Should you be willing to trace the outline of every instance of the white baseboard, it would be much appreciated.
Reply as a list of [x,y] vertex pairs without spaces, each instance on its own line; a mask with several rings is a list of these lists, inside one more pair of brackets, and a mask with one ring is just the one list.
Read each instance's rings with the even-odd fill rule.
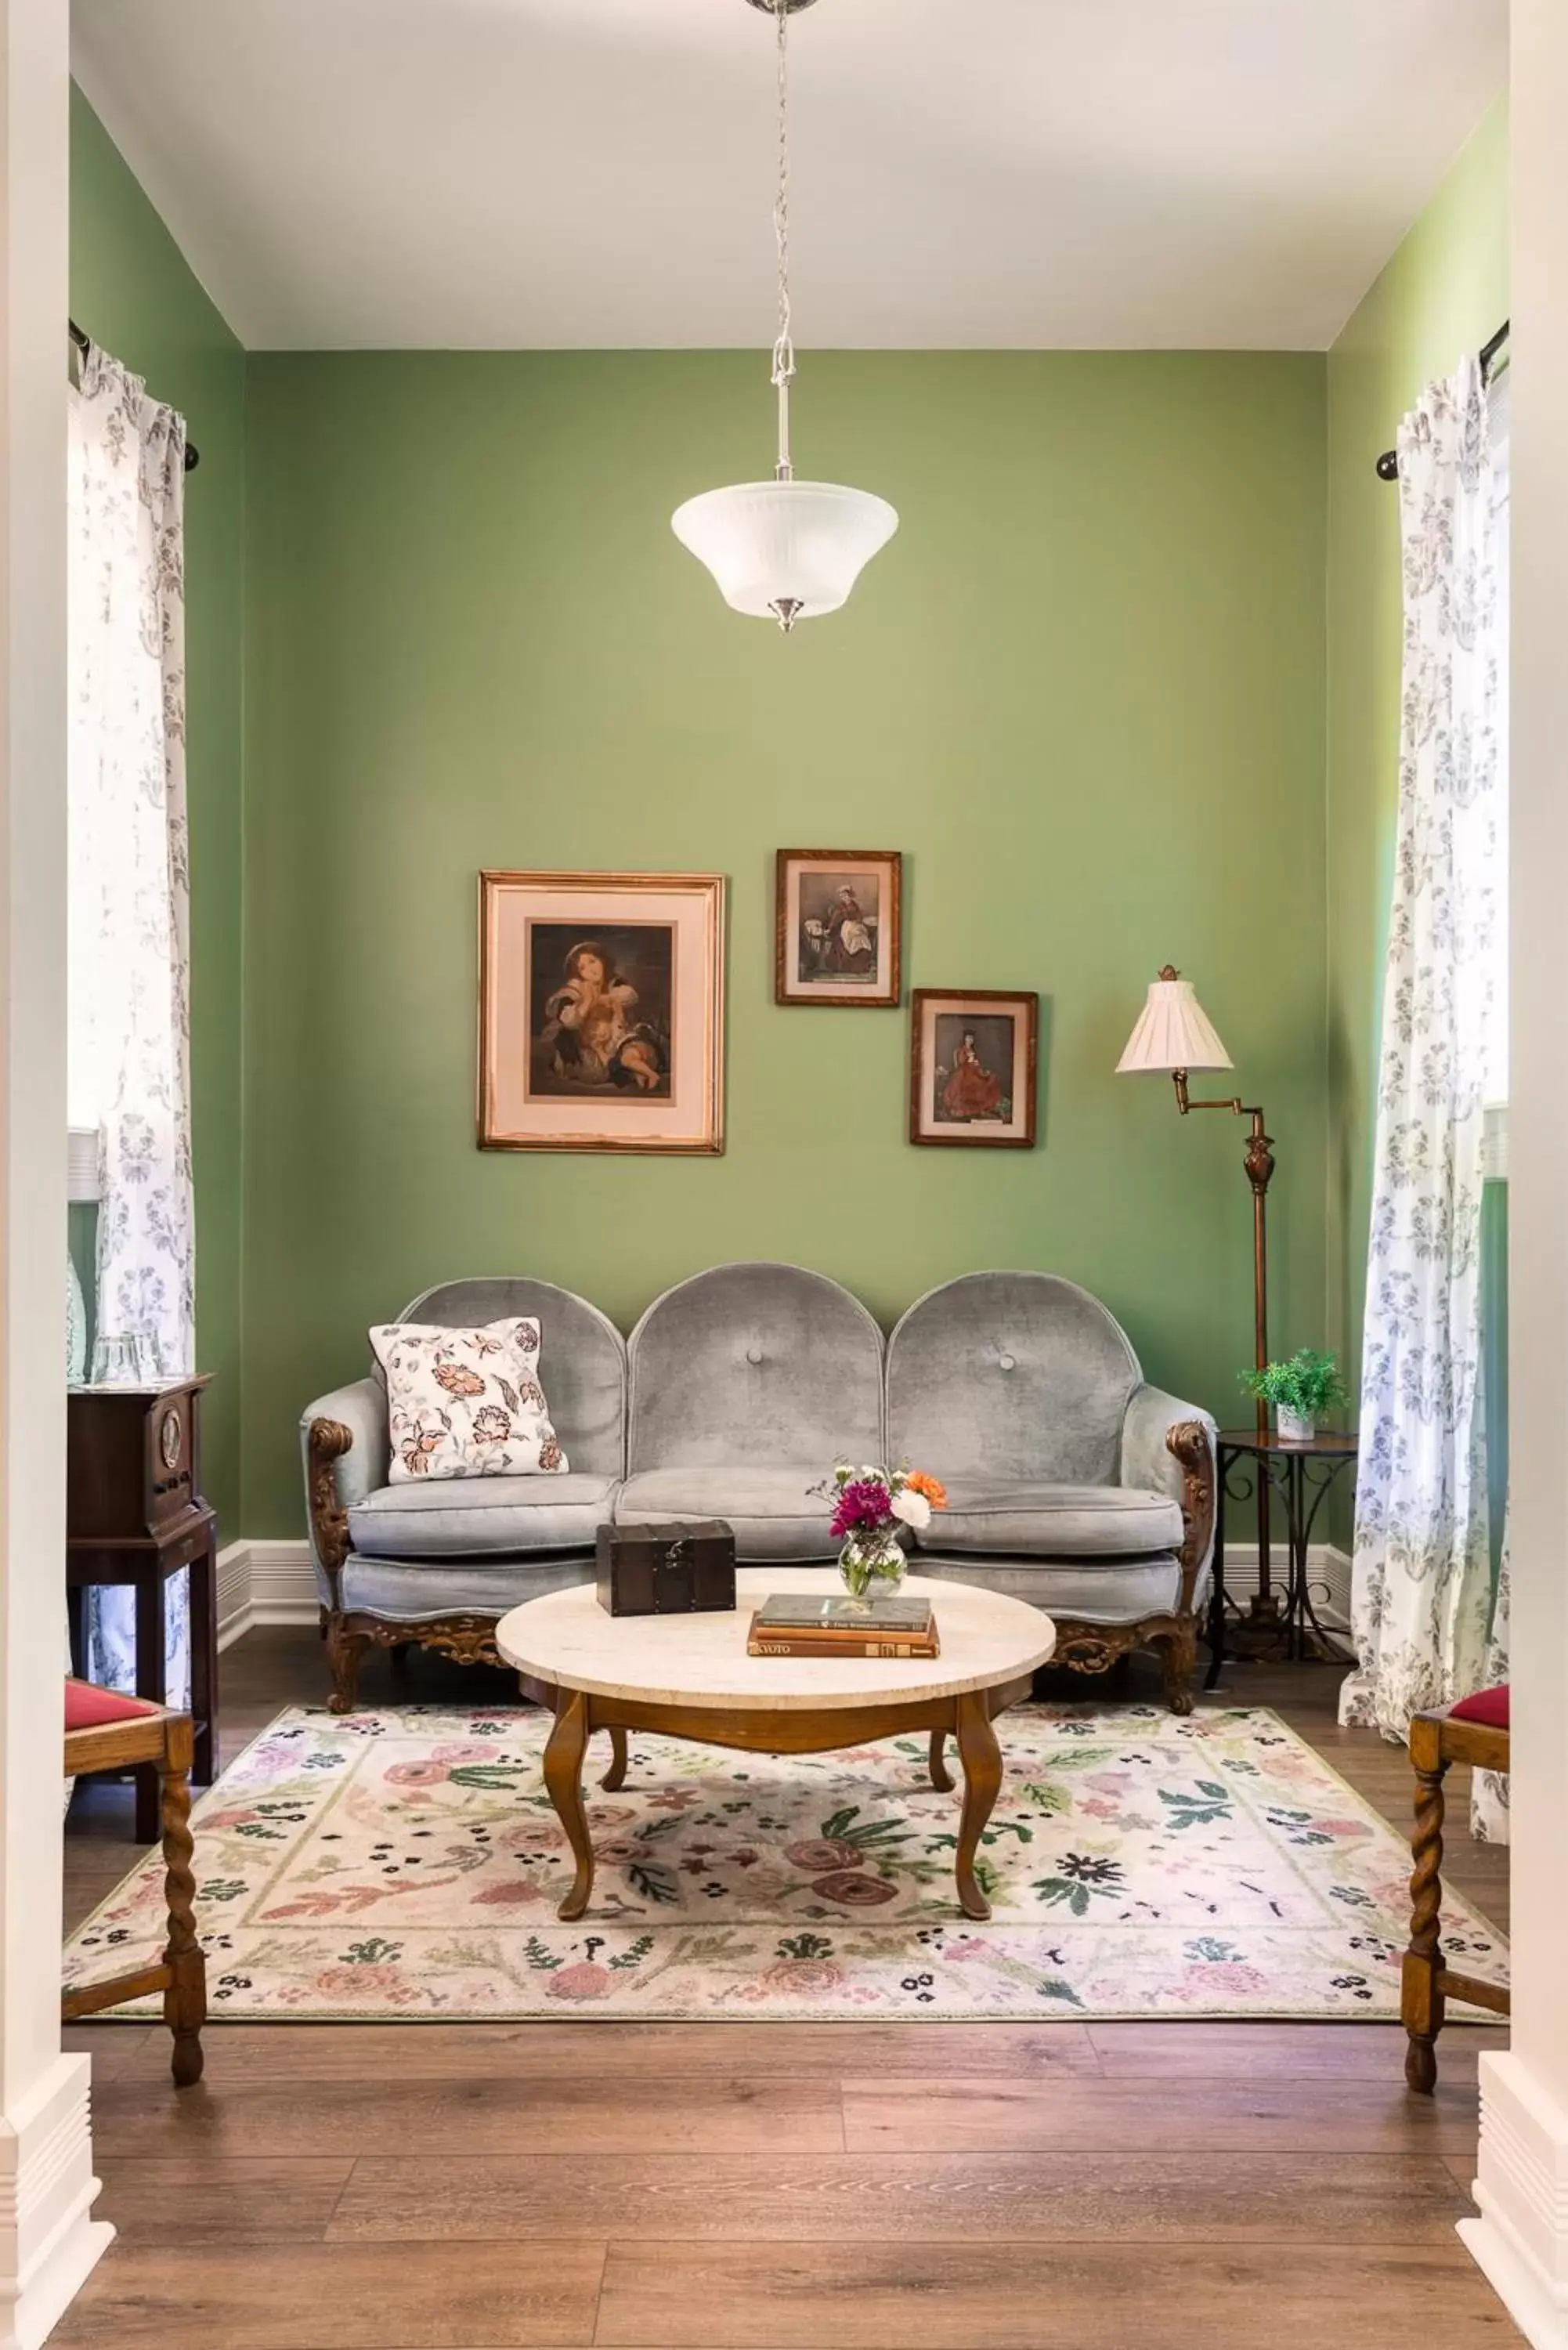
[[221,1653],[247,1629],[252,1619],[251,1544],[242,1540],[224,1544],[219,1551],[216,1565],[217,1644]]
[[39,2350],[113,2237],[113,2227],[90,2216],[100,2185],[93,2172],[89,2115],[89,2059],[84,2054],[61,2054],[18,2111],[0,2115],[0,2350]]
[[222,1652],[255,1625],[316,1623],[320,1605],[308,1544],[304,1540],[256,1539],[240,1539],[224,1546],[218,1558],[218,1647]]
[[[219,1648],[226,1648],[254,1625],[315,1624],[320,1605],[308,1544],[303,1539],[258,1538],[229,1544],[219,1555]],[[1308,1554],[1308,1572],[1314,1586],[1327,1589],[1329,1600],[1317,1602],[1319,1616],[1328,1628],[1345,1631],[1349,1619],[1349,1556],[1335,1545],[1314,1544]],[[1226,1576],[1231,1596],[1244,1596],[1256,1586],[1257,1559],[1255,1544],[1227,1544]],[[1272,1565],[1273,1585],[1282,1590],[1282,1558],[1276,1543]]]
[[1475,2194],[1480,2216],[1459,2223],[1459,2232],[1533,2350],[1568,2350],[1568,2118],[1535,2081],[1521,2054],[1486,2053],[1480,2061],[1482,2122]]

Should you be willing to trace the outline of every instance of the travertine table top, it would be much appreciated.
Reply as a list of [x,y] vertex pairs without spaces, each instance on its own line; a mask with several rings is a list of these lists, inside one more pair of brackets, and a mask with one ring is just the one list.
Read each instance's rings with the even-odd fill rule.
[[941,1648],[937,1659],[751,1658],[745,1648],[753,1612],[771,1595],[805,1591],[827,1598],[840,1588],[832,1572],[784,1564],[738,1570],[736,1612],[616,1618],[601,1607],[592,1584],[546,1595],[511,1610],[496,1627],[496,1646],[503,1659],[539,1680],[598,1696],[680,1706],[752,1709],[833,1708],[952,1696],[1018,1679],[1049,1660],[1055,1646],[1055,1629],[1049,1617],[1023,1601],[961,1584],[909,1576],[902,1590],[933,1604]]

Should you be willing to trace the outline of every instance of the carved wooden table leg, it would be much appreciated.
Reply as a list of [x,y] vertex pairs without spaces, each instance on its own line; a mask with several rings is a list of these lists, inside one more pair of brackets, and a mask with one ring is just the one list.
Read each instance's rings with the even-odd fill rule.
[[942,1730],[937,1730],[930,1732],[929,1770],[931,1785],[940,1792],[951,1792],[954,1783],[946,1764],[945,1748],[948,1732]]
[[161,1782],[161,1820],[169,1933],[164,1960],[173,1977],[164,1994],[164,2021],[173,2037],[171,2072],[177,2087],[192,2085],[201,2078],[204,2062],[200,2036],[206,2012],[204,1958],[197,1938],[193,1912],[194,1883],[191,1864],[194,1846],[189,1825],[190,1729],[185,1724],[182,1748],[174,1743]]
[[557,1916],[566,1922],[583,1916],[593,1887],[594,1858],[583,1801],[580,1773],[589,1733],[589,1706],[584,1692],[561,1690],[558,1695],[556,1720],[545,1749],[543,1762],[545,1783],[566,1835],[576,1864],[573,1888],[560,1905]]
[[1418,2094],[1432,2094],[1437,2077],[1435,2044],[1445,2018],[1445,2002],[1438,1982],[1440,1965],[1440,1873],[1443,1852],[1444,1781],[1449,1765],[1442,1758],[1433,1725],[1418,1721],[1412,1725],[1411,1759],[1416,1768],[1417,1792],[1413,1852],[1411,1939],[1402,1965],[1401,2017],[1409,2039],[1405,2068],[1407,2085]]
[[609,1725],[608,1730],[612,1751],[611,1766],[599,1783],[604,1792],[618,1792],[624,1784],[628,1765],[627,1733],[624,1728],[617,1725]]
[[346,1629],[341,1616],[329,1617],[327,1635],[327,1660],[332,1685],[327,1705],[332,1715],[346,1715],[358,1710],[358,1676],[361,1661],[370,1644],[368,1634]]
[[977,1881],[973,1867],[981,1836],[990,1816],[1002,1782],[1002,1756],[984,1691],[961,1694],[958,1699],[956,1721],[959,1754],[964,1775],[964,1790],[954,1871],[961,1906],[966,1917],[981,1920],[991,1918],[991,1908]]

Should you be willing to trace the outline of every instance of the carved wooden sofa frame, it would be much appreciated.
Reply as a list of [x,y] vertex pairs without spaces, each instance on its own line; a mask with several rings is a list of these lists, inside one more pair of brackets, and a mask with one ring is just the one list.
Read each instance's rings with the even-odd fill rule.
[[[334,1595],[323,1620],[331,1681],[330,1710],[341,1715],[356,1709],[360,1662],[370,1646],[382,1646],[397,1654],[411,1645],[423,1646],[461,1664],[502,1663],[493,1639],[497,1616],[467,1612],[402,1624],[343,1609],[340,1575],[349,1550],[348,1517],[337,1495],[337,1464],[352,1447],[353,1432],[340,1421],[322,1418],[311,1421],[308,1433],[308,1504],[315,1547]],[[1212,1432],[1205,1422],[1193,1419],[1170,1427],[1165,1446],[1182,1471],[1180,1582],[1177,1610],[1112,1626],[1058,1617],[1055,1663],[1081,1673],[1097,1676],[1139,1648],[1151,1648],[1160,1656],[1167,1703],[1179,1716],[1193,1711],[1192,1677],[1200,1623],[1197,1605],[1199,1579],[1212,1546],[1217,1500]],[[589,1561],[584,1560],[584,1581],[589,1580]]]

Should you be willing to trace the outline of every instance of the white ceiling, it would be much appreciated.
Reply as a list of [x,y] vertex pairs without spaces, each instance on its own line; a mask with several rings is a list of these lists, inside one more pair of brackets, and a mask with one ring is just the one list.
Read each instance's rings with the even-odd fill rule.
[[[791,24],[795,136],[793,232],[797,337],[804,347],[1323,347],[1331,340],[1506,78],[1506,0],[821,0]],[[773,26],[739,0],[72,0],[76,76],[241,340],[253,347],[608,347],[755,345],[772,339]]]

